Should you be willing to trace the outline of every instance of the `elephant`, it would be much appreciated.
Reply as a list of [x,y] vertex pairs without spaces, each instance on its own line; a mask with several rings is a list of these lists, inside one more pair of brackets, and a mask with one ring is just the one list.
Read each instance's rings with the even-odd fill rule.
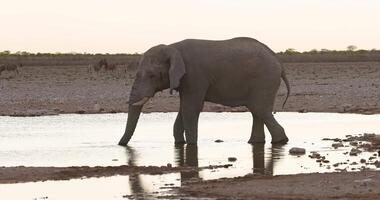
[[282,104],[283,108],[290,94],[290,86],[283,67],[273,51],[264,44],[253,38],[241,37],[225,40],[212,40],[188,39],[168,45],[163,44],[152,47],[144,53],[140,60],[135,79],[131,89],[128,103],[129,108],[126,128],[124,134],[120,140],[119,145],[126,146],[130,140],[135,130],[143,105],[159,91],[170,89],[170,94],[178,90],[180,101],[179,110],[173,128],[174,140],[176,144],[196,144],[198,136],[198,120],[205,101],[233,107],[238,106],[246,106],[252,114],[253,120],[251,135],[247,143],[265,143],[264,123],[267,127],[272,137],[272,143],[284,144],[288,142],[284,129],[275,119],[272,113],[277,92],[281,83],[281,78],[285,83],[287,90],[287,96]]

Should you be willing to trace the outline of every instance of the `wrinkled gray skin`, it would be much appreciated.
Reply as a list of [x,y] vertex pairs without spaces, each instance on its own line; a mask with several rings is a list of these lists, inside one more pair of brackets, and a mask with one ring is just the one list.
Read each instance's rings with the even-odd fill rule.
[[286,143],[288,139],[282,127],[275,119],[272,114],[275,99],[282,77],[286,85],[289,93],[289,85],[283,68],[273,52],[268,47],[254,39],[248,38],[235,38],[228,40],[218,41],[189,39],[169,45],[158,45],[145,52],[140,62],[136,77],[130,94],[128,119],[125,132],[118,145],[126,146],[134,132],[143,104],[157,92],[169,88],[171,93],[174,89],[179,91],[180,101],[180,106],[173,130],[175,143],[181,143],[196,144],[198,136],[198,118],[205,101],[231,106],[245,106],[251,111],[253,118],[253,124],[249,143],[265,143],[264,128],[265,123],[272,137],[272,143]]

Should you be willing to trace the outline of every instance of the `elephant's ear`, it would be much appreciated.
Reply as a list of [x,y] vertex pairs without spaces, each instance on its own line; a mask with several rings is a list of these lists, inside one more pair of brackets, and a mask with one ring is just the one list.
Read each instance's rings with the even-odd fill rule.
[[169,50],[170,66],[169,70],[170,90],[170,94],[172,94],[173,90],[179,87],[180,85],[180,81],[181,79],[184,75],[186,73],[185,66],[184,62],[180,53],[177,49],[170,47]]

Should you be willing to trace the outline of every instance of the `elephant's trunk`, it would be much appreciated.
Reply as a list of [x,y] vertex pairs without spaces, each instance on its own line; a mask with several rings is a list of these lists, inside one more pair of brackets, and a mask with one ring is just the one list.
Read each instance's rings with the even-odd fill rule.
[[143,105],[134,106],[131,104],[129,104],[129,108],[128,115],[127,123],[124,135],[122,137],[119,142],[119,145],[124,146],[126,146],[130,140],[134,132],[140,115]]

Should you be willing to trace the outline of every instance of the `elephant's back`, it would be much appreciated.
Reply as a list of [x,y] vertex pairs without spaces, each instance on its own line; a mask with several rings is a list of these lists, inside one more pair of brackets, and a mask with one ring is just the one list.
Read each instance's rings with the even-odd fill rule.
[[213,74],[218,74],[227,71],[231,72],[232,74],[237,73],[244,72],[244,76],[249,75],[254,75],[256,76],[268,70],[272,70],[281,72],[281,64],[273,51],[264,44],[253,38],[241,37],[227,40],[208,40],[188,39],[177,43],[171,44],[182,53],[185,64],[190,68],[194,67],[204,69]]

